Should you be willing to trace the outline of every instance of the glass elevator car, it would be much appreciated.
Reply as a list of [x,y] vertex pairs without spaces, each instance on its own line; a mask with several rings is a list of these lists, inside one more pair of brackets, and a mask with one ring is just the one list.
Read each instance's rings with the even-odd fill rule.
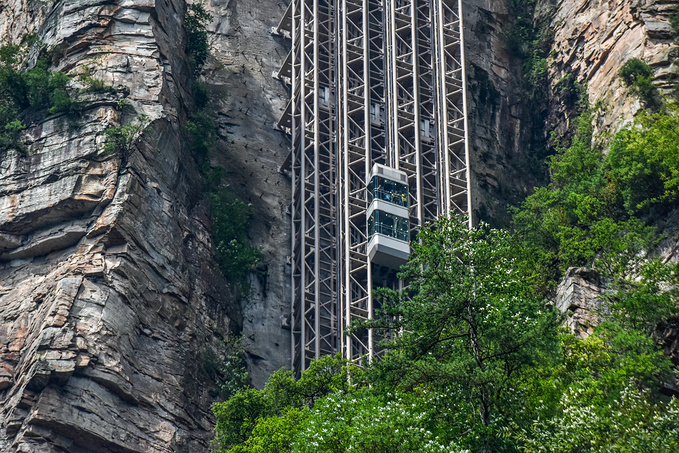
[[410,252],[409,242],[410,236],[409,207],[409,194],[407,177],[405,173],[383,165],[375,164],[372,169],[367,189],[367,193],[369,206],[367,214],[368,224],[368,253],[370,260],[374,263],[394,269],[397,269],[408,260]]

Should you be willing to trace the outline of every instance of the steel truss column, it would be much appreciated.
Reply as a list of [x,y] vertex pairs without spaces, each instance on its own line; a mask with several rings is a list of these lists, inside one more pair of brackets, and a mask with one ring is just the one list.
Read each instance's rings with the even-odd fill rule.
[[300,370],[303,366],[302,328],[303,330],[301,299],[305,285],[302,261],[305,247],[302,234],[304,222],[302,205],[303,181],[301,177],[302,171],[302,151],[303,147],[302,118],[302,66],[302,51],[304,39],[301,30],[303,0],[292,0],[291,6],[292,12],[292,92],[291,96],[292,126],[291,166],[292,188],[291,206],[292,228],[291,234],[292,246],[291,250],[292,272],[291,317],[290,315],[291,338],[292,370]]
[[415,49],[417,61],[416,69],[418,73],[417,81],[418,87],[418,98],[417,105],[419,109],[418,131],[419,135],[418,161],[420,165],[418,199],[421,225],[427,222],[433,222],[439,215],[437,202],[439,189],[437,179],[437,143],[435,130],[436,118],[434,105],[435,101],[435,91],[433,67],[431,9],[431,0],[415,0],[414,4],[416,8],[413,24],[415,35]]
[[345,334],[345,330],[355,320],[372,318],[375,308],[372,298],[373,280],[402,288],[402,283],[368,260],[367,201],[366,186],[374,163],[386,164],[406,173],[409,182],[411,239],[421,225],[446,214],[468,215],[471,224],[468,162],[466,93],[460,0],[331,0],[292,0],[292,5],[275,31],[280,35],[291,36],[294,47],[277,76],[292,83],[292,100],[277,127],[292,134],[291,170],[292,188],[292,366],[297,371],[307,368],[312,359],[342,350],[344,357],[360,363],[361,358],[379,353],[372,331]]
[[370,271],[367,254],[367,229],[366,214],[367,206],[365,186],[370,164],[370,103],[369,82],[370,58],[368,32],[369,0],[342,0],[341,14],[342,18],[340,31],[342,55],[337,75],[342,89],[342,105],[340,121],[341,148],[338,152],[342,170],[340,181],[342,198],[340,208],[342,219],[339,237],[342,247],[343,272],[341,294],[344,319],[342,323],[343,331],[337,332],[343,341],[343,356],[356,361],[373,350],[369,332],[360,332],[353,335],[344,335],[343,332],[355,319],[365,319],[371,316],[369,276]]
[[421,122],[420,95],[420,85],[418,41],[418,0],[388,0],[390,16],[387,51],[389,55],[389,101],[391,116],[389,123],[391,138],[392,166],[406,173],[410,184],[411,204],[410,223],[415,228],[420,225],[424,218],[423,208],[421,148],[420,126]]
[[455,214],[468,216],[471,225],[468,158],[466,96],[466,88],[464,62],[464,52],[462,42],[461,0],[433,0],[433,18],[432,16],[435,56],[435,83],[437,90],[437,123],[438,137],[441,141],[439,151],[438,165],[439,169],[438,176],[441,190],[440,209],[439,215],[448,215]]
[[293,133],[292,167],[293,183],[293,288],[292,301],[293,369],[306,369],[312,359],[337,352],[338,313],[336,288],[337,270],[335,227],[336,218],[335,197],[336,162],[334,138],[335,133],[334,44],[334,8],[325,0],[295,0],[293,6]]

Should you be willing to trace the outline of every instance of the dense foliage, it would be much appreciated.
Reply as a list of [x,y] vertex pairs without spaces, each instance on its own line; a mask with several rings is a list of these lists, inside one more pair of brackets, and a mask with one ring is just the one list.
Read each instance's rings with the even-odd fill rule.
[[515,210],[514,225],[526,253],[532,260],[524,260],[531,266],[527,274],[537,286],[548,288],[568,267],[591,265],[607,276],[623,275],[638,266],[643,257],[643,252],[656,243],[659,238],[652,224],[654,220],[665,215],[677,205],[676,180],[678,150],[676,143],[677,107],[671,104],[664,113],[641,113],[634,125],[615,135],[609,154],[604,154],[600,148],[593,147],[590,117],[586,114],[580,118],[580,127],[570,146],[562,150],[548,161],[553,179],[548,186],[537,188],[521,207]]
[[[545,309],[544,301],[522,277],[513,257],[514,251],[506,232],[481,228],[471,230],[459,220],[445,218],[436,223],[436,228],[424,228],[413,248],[410,260],[399,276],[410,283],[409,293],[379,292],[385,299],[381,318],[367,324],[393,339],[382,343],[388,352],[385,360],[377,363],[372,371],[378,380],[389,387],[404,390],[421,387],[456,395],[455,401],[465,401],[473,415],[459,428],[460,434],[470,428],[487,429],[497,423],[504,408],[513,404],[515,381],[527,367],[536,366],[546,354],[556,349],[555,329],[557,318],[552,311]],[[445,413],[456,412],[456,404],[441,409]],[[456,425],[450,421],[451,431]]]
[[62,72],[49,70],[49,63],[50,57],[48,52],[42,52],[33,66],[27,69],[24,66],[29,51],[36,42],[35,36],[26,36],[22,45],[7,44],[0,46],[0,150],[17,149],[23,148],[20,138],[20,133],[26,126],[40,117],[49,113],[53,114],[63,112],[71,113],[80,109],[81,105],[69,95],[67,88],[70,77]]
[[241,294],[247,294],[249,290],[248,276],[256,267],[261,257],[261,251],[256,247],[251,245],[246,235],[253,213],[252,206],[239,198],[228,187],[222,187],[215,188],[209,193],[210,201],[213,239],[216,247],[218,262],[223,273]]
[[661,107],[663,103],[658,89],[652,82],[654,71],[652,67],[638,58],[634,58],[627,61],[622,67],[618,73],[623,82],[629,89],[631,94],[636,95],[644,104],[648,108],[653,109],[657,109]]
[[139,137],[148,125],[149,121],[148,117],[145,115],[140,115],[134,120],[124,125],[111,127],[104,131],[104,135],[106,139],[104,150],[108,153],[113,153],[127,151],[135,139]]
[[[100,79],[92,77],[92,67],[83,66],[77,80],[85,87],[81,89],[69,86],[72,77],[62,72],[49,69],[55,51],[42,48],[35,35],[24,35],[22,45],[6,44],[0,47],[0,150],[18,149],[23,150],[21,131],[31,124],[39,121],[49,114],[67,113],[71,115],[80,112],[87,107],[88,103],[78,99],[80,93],[116,93],[117,90]],[[127,149],[131,143],[143,130],[149,121],[143,114],[129,124],[109,128],[104,131],[105,141],[105,151],[110,153]],[[27,63],[31,51],[37,52],[37,59],[32,66]],[[119,100],[118,107],[123,107],[127,103],[125,98]]]
[[[462,222],[443,218],[435,227],[425,229],[409,264],[401,275],[412,283],[408,293],[380,292],[386,306],[380,317],[368,326],[393,334],[383,341],[385,356],[362,371],[351,367],[336,358],[326,357],[316,362],[297,380],[283,370],[273,375],[264,390],[243,389],[224,403],[215,404],[219,453],[304,452],[433,452],[644,451],[673,452],[679,441],[677,402],[663,397],[660,389],[672,374],[672,367],[646,329],[634,329],[634,320],[643,310],[647,320],[655,319],[653,309],[636,306],[637,314],[620,322],[614,322],[631,305],[624,301],[613,309],[617,315],[601,325],[594,334],[583,340],[557,330],[557,317],[521,277],[513,251],[515,246],[505,232],[483,229],[468,230]],[[676,315],[677,294],[664,294],[642,275],[637,297],[666,297]],[[647,445],[653,450],[637,450]]]
[[[423,230],[410,262],[401,275],[412,283],[408,292],[379,291],[385,307],[379,319],[354,328],[372,327],[384,335],[385,356],[361,371],[329,356],[316,362],[296,381],[289,372],[279,371],[272,376],[264,390],[244,389],[214,408],[218,420],[216,450],[222,453],[305,452],[518,452],[674,451],[679,443],[679,407],[676,400],[664,397],[661,390],[673,373],[672,365],[659,349],[647,327],[657,317],[653,305],[643,306],[620,299],[611,311],[613,315],[585,340],[558,330],[556,315],[521,276],[515,245],[507,233],[485,228],[467,230],[465,223],[443,218],[437,225]],[[625,293],[634,299],[653,302],[656,297],[665,297],[666,314],[676,314],[677,294],[659,289],[656,281],[676,275],[678,269],[665,269],[658,279],[655,270],[640,276],[638,287]]]

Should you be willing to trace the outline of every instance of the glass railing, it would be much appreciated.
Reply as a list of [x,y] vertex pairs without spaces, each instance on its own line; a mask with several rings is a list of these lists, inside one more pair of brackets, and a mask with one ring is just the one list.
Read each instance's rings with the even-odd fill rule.
[[368,234],[370,238],[375,234],[380,234],[394,238],[402,241],[409,242],[410,232],[409,220],[380,210],[374,210],[368,220]]

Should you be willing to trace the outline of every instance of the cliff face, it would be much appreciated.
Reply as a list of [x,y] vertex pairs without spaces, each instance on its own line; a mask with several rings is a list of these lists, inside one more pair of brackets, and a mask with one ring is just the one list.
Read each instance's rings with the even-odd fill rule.
[[[622,84],[618,72],[624,63],[633,58],[640,58],[655,68],[655,83],[662,87],[670,87],[670,74],[678,72],[674,61],[679,55],[679,49],[674,42],[674,33],[669,21],[671,15],[679,10],[679,2],[672,0],[643,0],[621,1],[581,0],[562,0],[555,2],[543,2],[541,8],[545,14],[554,14],[550,27],[555,32],[550,57],[550,78],[553,85],[570,73],[579,81],[586,84],[591,105],[601,107],[596,109],[595,132],[614,132],[620,129],[638,112],[640,105],[637,99],[628,95],[628,90]],[[563,106],[553,105],[552,110],[563,110]]]
[[224,178],[231,189],[254,207],[254,215],[249,227],[250,240],[262,250],[263,258],[258,270],[251,280],[253,291],[243,302],[243,345],[247,354],[250,375],[253,385],[262,387],[271,373],[282,367],[290,367],[291,330],[283,328],[291,311],[291,270],[289,259],[291,245],[289,208],[291,195],[290,179],[278,171],[290,151],[290,138],[273,128],[289,101],[289,88],[271,75],[281,67],[289,49],[289,41],[271,35],[271,28],[277,25],[287,6],[287,2],[267,0],[213,0],[204,4],[214,19],[209,26],[211,59],[202,74],[213,92],[213,105],[219,138],[213,161],[225,167]]
[[[289,363],[289,332],[280,326],[289,312],[288,222],[285,212],[290,192],[289,182],[276,171],[287,155],[287,139],[271,128],[287,102],[287,89],[270,75],[286,55],[285,44],[269,35],[286,6],[272,2],[214,1],[205,7],[215,16],[209,28],[212,57],[204,73],[213,97],[210,109],[217,122],[219,138],[212,161],[225,167],[225,178],[231,189],[255,207],[250,237],[263,251],[263,261],[253,282],[254,292],[241,304],[236,301],[214,262],[204,184],[181,131],[190,99],[188,69],[182,49],[184,0],[142,0],[54,2],[12,0],[0,4],[0,36],[15,43],[28,33],[35,33],[46,46],[55,49],[54,68],[76,75],[89,66],[93,77],[117,88],[116,94],[86,94],[90,105],[77,118],[55,114],[26,130],[27,154],[7,153],[0,162],[0,451],[190,452],[207,450],[212,428],[211,404],[214,381],[205,370],[210,351],[221,352],[223,336],[242,327],[253,383],[260,386],[272,371]],[[104,150],[104,129],[132,123],[147,114],[149,126],[129,145],[113,153]]]
[[[207,346],[219,347],[220,340],[212,331],[228,332],[239,320],[238,307],[231,305],[225,283],[212,263],[206,207],[198,172],[184,144],[179,124],[185,110],[187,70],[181,50],[184,1],[123,0],[119,2],[12,0],[0,4],[0,36],[16,42],[23,34],[34,31],[47,46],[58,48],[54,58],[58,69],[76,74],[87,64],[93,76],[128,91],[128,105],[117,111],[119,95],[91,95],[91,104],[79,117],[51,116],[27,130],[27,154],[9,153],[1,157],[0,175],[0,451],[164,452],[177,451],[206,451],[211,429],[210,386],[200,360]],[[110,126],[128,123],[142,113],[151,121],[146,132],[129,146],[114,153],[104,152],[102,131]]]
[[[654,84],[667,93],[676,83],[676,75],[679,70],[676,63],[679,52],[675,33],[670,24],[670,17],[679,11],[679,2],[671,0],[602,1],[594,0],[562,0],[541,2],[538,9],[541,13],[552,17],[550,28],[554,33],[549,59],[549,74],[552,88],[569,75],[585,86],[593,111],[594,141],[606,145],[606,134],[612,134],[629,124],[643,106],[636,97],[631,96],[617,74],[628,59],[639,58],[654,68]],[[569,314],[566,325],[580,336],[587,336],[601,320],[600,312],[607,309],[601,295],[610,290],[605,283],[600,281],[597,272],[586,269],[569,269],[559,287],[556,298],[556,307]],[[675,212],[658,224],[669,236],[651,253],[670,263],[679,260]],[[666,353],[675,363],[679,363],[677,319],[671,319],[659,325],[656,334]],[[574,116],[567,106],[553,99],[549,108],[553,117],[564,128]]]
[[467,97],[469,116],[469,137],[473,216],[475,221],[483,220],[497,227],[507,226],[509,219],[506,209],[507,205],[519,203],[541,179],[541,172],[534,167],[543,159],[535,155],[533,113],[528,103],[525,85],[522,75],[522,61],[510,45],[508,36],[511,32],[517,13],[513,11],[510,1],[464,0],[463,7],[464,34],[467,69]]
[[[516,33],[517,16],[524,13],[511,8],[509,1],[468,0],[464,3],[465,39],[468,82],[469,126],[473,200],[476,217],[501,227],[507,223],[506,205],[520,202],[536,184],[544,182],[544,154],[552,129],[561,134],[567,131],[578,112],[559,95],[559,83],[567,79],[583,84],[594,111],[595,139],[601,139],[601,134],[615,132],[629,122],[641,107],[639,100],[628,94],[617,73],[625,62],[638,57],[655,68],[655,83],[662,88],[669,89],[678,70],[675,61],[679,55],[679,51],[669,19],[679,8],[679,2],[672,0],[603,1],[599,0],[544,0],[536,3],[534,23],[537,28],[544,22],[544,35],[549,37],[546,51],[549,85],[544,97],[532,106],[528,101],[534,88],[522,80],[522,60],[510,44]],[[549,115],[541,114],[540,109],[548,111]]]

